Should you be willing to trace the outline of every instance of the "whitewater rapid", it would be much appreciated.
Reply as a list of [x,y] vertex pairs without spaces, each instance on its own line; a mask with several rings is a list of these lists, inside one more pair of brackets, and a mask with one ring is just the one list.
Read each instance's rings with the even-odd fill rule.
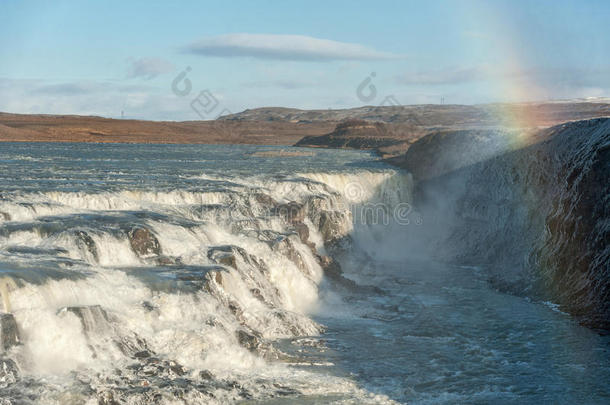
[[[172,145],[0,144],[0,404],[93,404],[390,404],[573,403],[606,404],[610,399],[610,338],[583,326],[555,296],[536,295],[531,283],[511,283],[516,275],[538,271],[527,252],[542,243],[561,252],[572,233],[564,232],[592,202],[603,208],[605,183],[585,188],[591,175],[604,175],[607,131],[581,123],[561,129],[555,141],[525,150],[525,154],[500,157],[415,184],[410,173],[387,166],[365,151],[320,150],[282,152],[279,148],[255,146]],[[532,191],[555,191],[577,205],[559,226],[553,221],[544,228],[544,207],[570,208],[571,204],[555,205],[552,198],[532,198]],[[547,180],[561,172],[564,161],[576,163],[573,172],[581,174],[580,186],[564,189]],[[548,255],[555,263],[571,251],[575,259],[588,250],[575,243],[565,253]],[[591,141],[592,148],[572,148],[565,140]],[[602,242],[605,228],[597,227],[589,237]],[[559,229],[559,244],[546,237]],[[603,272],[592,271],[594,280],[604,281]],[[593,137],[583,138],[583,128],[594,130]],[[566,159],[574,149],[579,159]]]
[[[321,289],[333,294],[324,274],[329,271],[334,283],[351,285],[340,273],[328,249],[345,251],[358,244],[358,230],[390,222],[405,223],[410,215],[410,175],[372,162],[365,153],[351,152],[340,154],[318,153],[318,170],[311,171],[311,163],[294,157],[270,158],[252,156],[251,147],[202,147],[197,153],[166,146],[130,147],[77,145],[51,146],[12,144],[2,150],[3,190],[0,200],[0,287],[6,320],[15,322],[19,339],[1,354],[3,398],[18,401],[35,398],[37,402],[166,403],[182,400],[192,403],[210,403],[300,395],[339,395],[370,400],[372,396],[347,378],[307,370],[306,361],[273,346],[274,340],[319,335],[325,328],[311,317],[319,311]],[[176,152],[179,160],[166,156]]]

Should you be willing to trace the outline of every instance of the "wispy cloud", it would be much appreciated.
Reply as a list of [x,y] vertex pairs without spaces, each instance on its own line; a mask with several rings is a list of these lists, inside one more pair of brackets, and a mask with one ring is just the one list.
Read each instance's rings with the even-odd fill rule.
[[173,72],[174,66],[169,62],[160,58],[140,58],[132,62],[127,75],[128,78],[140,78],[151,79],[165,73]]
[[205,38],[191,44],[184,49],[185,52],[204,56],[227,57],[251,57],[261,59],[267,59],[301,61],[365,60],[378,60],[398,58],[402,56],[380,51],[359,44],[347,43],[299,35],[278,35],[238,33]]

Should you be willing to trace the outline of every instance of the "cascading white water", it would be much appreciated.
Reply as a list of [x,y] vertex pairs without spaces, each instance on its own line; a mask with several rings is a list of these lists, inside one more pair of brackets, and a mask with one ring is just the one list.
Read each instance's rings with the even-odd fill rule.
[[[221,401],[271,395],[282,390],[277,387],[260,388],[257,377],[265,374],[301,392],[362,392],[353,383],[337,377],[312,375],[302,368],[287,370],[286,363],[300,363],[298,358],[284,354],[273,345],[275,339],[319,334],[324,328],[310,318],[319,306],[319,290],[324,278],[323,262],[329,246],[348,241],[359,233],[354,231],[374,224],[353,222],[354,214],[367,203],[383,204],[388,213],[399,204],[409,202],[410,175],[385,168],[363,168],[305,172],[295,169],[279,177],[268,173],[249,176],[238,173],[200,175],[192,172],[171,181],[159,180],[145,188],[114,184],[105,191],[87,188],[47,189],[41,186],[2,195],[0,210],[7,220],[0,223],[0,271],[6,281],[0,291],[18,326],[21,343],[6,352],[17,365],[22,381],[39,381],[40,377],[58,379],[42,390],[45,402],[60,402],[59,387],[69,385],[72,399],[111,398],[146,402],[152,394],[164,396],[163,381],[187,377],[191,383],[182,393],[193,402]],[[209,379],[208,374],[215,376],[207,391],[196,387]],[[144,385],[152,389],[140,394],[135,387]],[[238,378],[239,388],[226,382]],[[26,390],[17,383],[12,391]],[[132,387],[125,392],[116,389],[120,386]],[[66,171],[79,172],[78,164]],[[197,188],[198,182],[205,182],[205,189]]]

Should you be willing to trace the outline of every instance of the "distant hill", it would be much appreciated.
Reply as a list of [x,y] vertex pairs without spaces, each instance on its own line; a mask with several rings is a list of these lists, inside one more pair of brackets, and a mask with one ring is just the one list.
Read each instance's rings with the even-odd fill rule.
[[465,105],[416,105],[394,106],[367,106],[349,109],[331,110],[302,110],[290,108],[269,107],[246,110],[242,112],[221,117],[220,120],[229,121],[263,121],[303,123],[324,122],[333,121],[338,122],[350,119],[357,119],[387,123],[406,123],[421,127],[450,127],[454,129],[490,126],[513,126],[519,117],[527,116],[537,126],[551,126],[562,122],[610,116],[610,104],[605,99],[600,101],[528,103]]
[[289,145],[365,149],[375,149],[384,157],[394,156],[405,152],[414,141],[431,132],[471,129],[486,130],[519,126],[548,127],[566,122],[602,117],[610,117],[610,103],[605,100],[536,103],[468,105],[443,105],[371,106],[340,110],[305,110],[270,107],[246,110],[240,113],[224,116],[215,121],[188,121],[180,122],[113,119],[91,116],[59,115],[35,115],[0,113],[0,141],[91,142],[235,144]]
[[112,119],[90,116],[54,115],[32,115],[0,113],[0,141],[57,142],[85,142],[154,143],[205,144],[242,144],[291,145],[305,136],[326,134],[334,128],[335,123],[320,122],[307,125],[282,122],[248,122],[200,121],[170,122]]

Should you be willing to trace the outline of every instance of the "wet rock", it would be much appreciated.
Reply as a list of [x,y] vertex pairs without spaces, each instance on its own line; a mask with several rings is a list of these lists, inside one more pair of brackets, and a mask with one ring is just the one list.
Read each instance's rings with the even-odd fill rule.
[[235,301],[230,301],[228,304],[228,308],[230,311],[236,318],[241,324],[245,324],[245,319],[243,314],[243,310],[242,310],[240,305]]
[[508,140],[514,136],[513,132],[501,130],[485,130],[469,129],[467,130],[450,130],[434,132],[421,138],[410,146],[405,155],[403,165],[417,180],[423,180],[444,175],[464,167],[472,166],[478,162],[484,161],[506,151],[510,146]]
[[337,279],[341,277],[343,272],[339,263],[333,258],[329,256],[322,255],[318,257],[319,261],[322,268],[326,277],[333,279]]
[[237,261],[234,255],[229,253],[225,253],[227,254],[216,255],[214,258],[215,262],[219,264],[236,269],[237,269]]
[[238,269],[238,256],[245,264],[253,266],[265,274],[268,269],[264,261],[254,256],[247,253],[243,248],[232,245],[211,247],[208,251],[208,258],[216,263],[236,269]]
[[242,249],[235,246],[226,245],[224,246],[219,246],[210,248],[207,255],[209,259],[219,264],[237,269],[237,262],[236,255],[239,254],[243,258],[247,256],[247,253]]
[[[501,150],[499,155],[485,158],[485,149],[467,146],[479,144],[478,133],[469,131],[451,135],[452,139],[436,135],[422,138],[408,149],[405,167],[418,178],[414,199],[417,204],[424,207],[439,231],[415,249],[429,250],[429,255],[443,261],[465,264],[485,262],[490,282],[501,291],[553,301],[586,325],[597,330],[610,331],[610,269],[609,265],[610,215],[608,200],[610,196],[610,118],[601,118],[587,121],[571,122],[538,131],[534,136],[521,136],[536,142],[516,149]],[[473,142],[466,142],[463,137],[475,138]]]
[[203,370],[199,372],[199,378],[203,380],[214,380],[214,377],[212,373],[207,370]]
[[161,247],[159,242],[155,235],[149,230],[145,228],[139,227],[133,229],[128,232],[128,236],[132,250],[140,257],[160,256],[161,252]]
[[148,347],[146,341],[139,337],[136,333],[128,331],[122,331],[112,320],[106,311],[100,305],[93,305],[91,306],[78,306],[66,307],[59,311],[59,315],[69,312],[77,316],[80,320],[91,350],[95,353],[107,350],[108,341],[110,342],[125,355],[134,358],[145,358],[145,352],[153,353]]
[[276,206],[277,203],[273,198],[266,194],[260,193],[258,193],[253,195],[253,196],[258,203],[268,208]]
[[12,347],[18,345],[20,341],[16,320],[12,314],[7,314],[3,313],[5,314],[0,314],[0,347],[3,351],[7,351]]
[[187,370],[181,365],[176,362],[170,360],[169,365],[169,370],[173,373],[178,376],[182,376],[186,374]]
[[307,243],[309,240],[309,228],[303,223],[299,223],[294,225],[294,227],[295,231],[303,243]]
[[182,263],[180,259],[180,258],[162,255],[158,257],[157,257],[155,261],[157,265],[165,266],[168,265],[178,265]]
[[326,278],[333,283],[349,289],[354,291],[359,289],[360,286],[355,282],[343,276],[343,272],[339,263],[333,258],[329,256],[318,256],[319,262],[324,272]]
[[315,246],[311,241],[310,243],[309,237],[310,235],[309,228],[306,224],[302,223],[295,223],[294,226],[295,231],[299,237],[302,242],[303,243],[309,247],[312,251],[315,251]]
[[98,405],[118,405],[121,404],[114,399],[114,394],[112,391],[108,390],[109,391],[105,391],[98,394]]
[[279,384],[280,383],[274,383],[273,385],[275,388],[275,395],[280,396],[295,396],[301,393],[297,390],[287,386]]
[[85,250],[89,252],[97,263],[99,260],[99,253],[95,242],[91,236],[87,232],[80,230],[76,230],[74,233],[76,237],[77,244],[80,248]]
[[9,221],[11,220],[11,216],[8,213],[4,212],[0,212],[0,219],[1,219],[5,221]]
[[360,285],[354,281],[343,276],[343,272],[338,261],[329,256],[323,256],[319,255],[317,257],[327,279],[336,286],[349,289],[350,291],[368,294],[382,294],[385,292],[376,286]]
[[108,315],[102,307],[98,305],[91,306],[77,306],[67,307],[61,310],[60,313],[65,312],[71,312],[79,318],[85,332],[88,333],[100,331],[106,331],[110,328]]
[[299,314],[281,309],[275,309],[273,312],[273,316],[282,323],[284,328],[290,331],[293,336],[305,336],[316,335],[324,331],[324,327],[304,315]]
[[260,301],[264,303],[266,303],[266,301],[259,288],[252,288],[254,289],[250,289],[251,294]]
[[291,261],[296,264],[299,269],[304,272],[308,272],[309,271],[301,254],[296,247],[293,241],[288,236],[284,236],[277,240],[276,240],[272,246],[272,249],[276,250],[281,254],[286,257]]
[[267,360],[273,361],[281,359],[285,354],[276,349],[264,339],[262,335],[255,331],[249,331],[241,329],[236,332],[237,339],[240,345],[249,351]]
[[318,228],[325,244],[332,244],[336,243],[347,235],[349,231],[348,227],[349,221],[345,213],[333,211],[322,211],[319,217]]
[[292,201],[285,204],[278,205],[272,209],[272,213],[285,219],[289,223],[295,224],[298,223],[302,223],[305,219],[307,211],[307,206],[305,205]]
[[240,328],[236,333],[239,344],[243,347],[247,349],[252,352],[257,352],[260,346],[261,346],[261,342],[262,336],[261,336],[255,332],[250,333]]
[[151,357],[153,355],[147,350],[142,350],[144,351],[139,351],[133,354],[133,357],[137,359],[142,359]]
[[0,388],[5,387],[16,382],[19,378],[19,369],[16,363],[11,359],[0,359]]
[[224,277],[223,273],[227,273],[226,269],[219,267],[219,268],[209,271],[205,274],[203,287],[206,291],[215,296],[222,296],[221,290],[223,290],[224,284]]
[[115,344],[124,354],[133,358],[136,358],[136,353],[140,356],[145,356],[148,354],[149,357],[154,355],[154,353],[148,346],[145,340],[140,337],[134,332],[130,332],[124,336],[115,336],[113,339]]

